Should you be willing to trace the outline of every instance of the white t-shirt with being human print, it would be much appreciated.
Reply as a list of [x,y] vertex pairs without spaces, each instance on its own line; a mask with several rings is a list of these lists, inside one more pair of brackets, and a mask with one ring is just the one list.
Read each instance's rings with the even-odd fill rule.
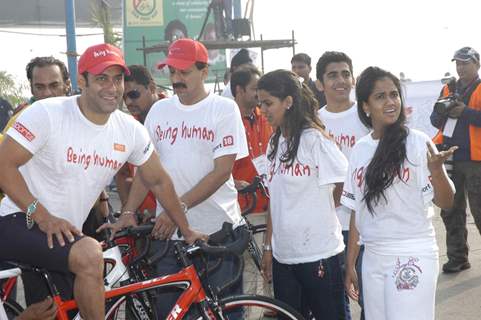
[[[183,105],[177,96],[161,100],[153,105],[146,119],[145,124],[164,167],[172,179],[177,193],[182,195],[189,191],[214,169],[214,160],[222,156],[236,154],[236,160],[248,156],[246,137],[239,109],[233,100],[210,93],[206,98],[193,105]],[[205,233],[211,233],[219,230],[225,221],[232,222],[235,226],[241,223],[240,209],[237,200],[237,193],[232,176],[214,193],[207,199],[189,210],[187,216],[190,225],[195,229]],[[157,216],[163,209],[158,202],[157,209]]]
[[414,129],[410,129],[406,141],[407,159],[403,164],[401,172],[390,187],[384,191],[387,203],[382,197],[377,205],[373,204],[374,213],[369,212],[365,201],[363,201],[365,186],[364,179],[366,170],[378,146],[379,140],[374,140],[370,134],[361,139],[355,146],[350,159],[348,173],[341,200],[344,205],[355,211],[355,218],[356,226],[360,234],[360,242],[366,245],[371,250],[379,254],[390,255],[432,254],[438,251],[435,236],[435,231],[432,224],[432,214],[428,209],[434,195],[434,191],[430,181],[430,173],[427,166],[427,142],[435,149],[434,145],[427,135]]
[[[330,136],[334,138],[337,144],[348,160],[349,160],[352,149],[357,141],[369,133],[370,130],[363,124],[359,118],[357,110],[357,103],[355,103],[348,109],[341,112],[329,112],[326,106],[318,111],[318,116],[326,127],[326,129]],[[342,226],[343,230],[349,230],[350,217],[351,210],[342,205],[335,209]]]
[[[311,262],[330,257],[344,251],[344,246],[341,231],[341,226],[336,215],[333,196],[334,184],[344,181],[347,168],[347,160],[333,141],[325,136],[318,129],[307,129],[302,132],[296,158],[291,167],[280,162],[280,158],[287,148],[286,140],[281,136],[279,140],[279,147],[275,157],[269,161],[268,182],[270,197],[270,209],[273,231],[272,239],[273,255],[280,263],[293,264]],[[271,148],[270,144],[266,154],[270,153]]]
[[[77,103],[78,96],[45,99],[34,103],[22,113],[7,134],[34,156],[19,169],[30,191],[51,214],[68,220],[80,230],[90,210],[103,189],[111,182],[114,176],[126,161],[140,167],[151,156],[153,149],[147,131],[131,116],[117,110],[111,114],[106,124],[97,125],[88,120],[82,113]],[[0,216],[21,211],[9,197],[5,197],[0,204]]]

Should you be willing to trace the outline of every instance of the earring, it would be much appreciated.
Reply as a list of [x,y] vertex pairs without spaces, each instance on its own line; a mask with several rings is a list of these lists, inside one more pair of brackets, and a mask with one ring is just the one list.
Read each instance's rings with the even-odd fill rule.
[[286,107],[288,108],[285,109],[289,110],[292,106],[292,104]]
[[370,113],[366,112],[366,116],[369,118],[370,117]]

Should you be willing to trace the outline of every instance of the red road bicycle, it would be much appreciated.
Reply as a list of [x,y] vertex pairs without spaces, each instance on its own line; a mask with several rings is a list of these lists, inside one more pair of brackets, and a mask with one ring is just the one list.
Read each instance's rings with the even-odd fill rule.
[[[205,275],[199,272],[191,261],[191,257],[197,254],[222,256],[228,254],[240,255],[245,249],[250,239],[250,233],[245,229],[235,241],[227,245],[211,245],[202,241],[192,245],[188,245],[178,242],[174,243],[175,251],[178,258],[183,267],[179,272],[166,276],[150,278],[145,270],[145,265],[150,265],[163,254],[148,255],[148,244],[140,254],[127,264],[123,262],[120,245],[114,241],[106,242],[104,256],[107,265],[105,283],[106,314],[105,319],[157,319],[154,303],[157,288],[174,287],[183,290],[167,318],[169,320],[184,319],[230,319],[229,311],[241,311],[243,319],[261,319],[264,315],[264,311],[276,311],[278,317],[288,319],[303,319],[300,314],[287,305],[274,299],[255,295],[237,295],[220,299],[218,295],[218,288],[204,287],[202,279]],[[20,269],[31,270],[41,273],[47,285],[54,302],[57,306],[58,311],[57,320],[68,320],[68,312],[78,310],[75,300],[63,301],[51,279],[48,271],[32,267],[17,265]],[[152,229],[152,225],[126,229],[117,235],[116,239],[130,237],[134,239],[141,238],[148,239]],[[231,226],[225,225],[222,230],[211,237],[215,242],[221,242],[229,236],[234,234]],[[83,319],[78,312],[73,319]]]

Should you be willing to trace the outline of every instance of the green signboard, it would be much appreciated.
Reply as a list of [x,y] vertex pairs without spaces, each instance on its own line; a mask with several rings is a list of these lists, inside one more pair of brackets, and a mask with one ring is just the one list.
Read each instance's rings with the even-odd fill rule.
[[[136,49],[143,47],[142,39],[145,38],[145,46],[150,47],[165,41],[173,41],[179,38],[187,37],[197,39],[199,35],[206,16],[210,0],[124,0],[124,27],[123,32],[125,57],[128,64],[144,64],[143,52]],[[155,66],[165,58],[165,52],[147,53],[146,64],[159,85],[169,85],[167,69],[159,70]],[[208,81],[212,82],[216,81],[216,73],[221,80],[226,67],[225,50],[209,50],[210,75]],[[213,18],[211,13],[201,40],[215,40],[215,31]]]

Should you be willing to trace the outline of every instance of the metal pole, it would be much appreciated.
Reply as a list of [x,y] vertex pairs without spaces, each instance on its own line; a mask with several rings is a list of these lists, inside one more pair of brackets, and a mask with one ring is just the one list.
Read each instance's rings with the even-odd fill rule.
[[[262,73],[264,73],[264,48],[262,44],[261,44],[261,67]],[[263,39],[263,35],[261,33],[260,37],[261,43],[262,43]]]
[[235,19],[239,19],[242,18],[242,9],[241,0],[234,0],[233,5],[233,15]]
[[74,0],[65,0],[66,26],[67,50],[68,66],[72,88],[73,93],[77,91],[77,59],[76,44],[75,21],[75,7]]
[[292,30],[292,35],[291,33],[292,39],[292,43],[293,57],[295,54],[295,37],[294,30]]
[[142,36],[142,44],[143,52],[142,50],[143,54],[143,64],[146,68],[147,66],[147,55],[145,50],[146,46],[146,41],[145,36]]

